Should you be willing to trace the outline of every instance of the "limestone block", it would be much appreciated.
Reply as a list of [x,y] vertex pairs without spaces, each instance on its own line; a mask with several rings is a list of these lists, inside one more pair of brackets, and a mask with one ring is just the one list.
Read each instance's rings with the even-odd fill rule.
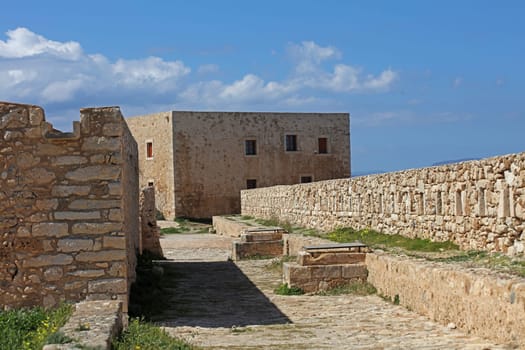
[[122,229],[122,223],[77,223],[72,225],[72,234],[96,234],[116,232],[120,232]]
[[54,216],[55,220],[85,220],[100,219],[101,215],[99,211],[91,211],[87,212],[83,211],[64,211],[62,212],[54,212]]
[[125,277],[126,275],[126,266],[124,263],[120,262],[115,262],[113,263],[112,263],[110,268],[109,269],[109,275],[115,277]]
[[76,261],[83,262],[104,262],[111,261],[126,260],[126,250],[104,250],[106,251],[88,252],[82,252],[78,254],[75,258]]
[[73,165],[77,165],[86,164],[88,161],[86,157],[80,156],[58,156],[58,157],[53,158],[52,165],[57,166]]
[[95,136],[86,137],[83,142],[81,147],[82,151],[93,151],[97,152],[106,151],[116,151],[120,150],[120,138],[115,137]]
[[120,278],[110,278],[112,279],[107,279],[91,281],[88,282],[88,293],[127,293],[127,280]]
[[84,281],[72,281],[74,282],[69,282],[65,284],[64,289],[67,290],[84,290],[86,287],[86,282]]
[[126,241],[125,237],[113,236],[104,236],[103,239],[103,247],[105,248],[126,249]]
[[56,281],[61,279],[63,275],[63,269],[60,267],[51,267],[44,270],[44,279],[47,281]]
[[52,188],[52,195],[58,197],[68,197],[73,195],[78,196],[84,196],[88,195],[91,189],[91,186],[86,185],[82,186],[70,185],[71,186],[65,185],[57,185]]
[[121,167],[117,166],[109,165],[95,165],[81,168],[66,173],[65,177],[69,180],[79,182],[87,182],[95,180],[115,180],[119,178],[121,171]]
[[95,278],[100,277],[105,275],[105,274],[104,270],[96,269],[91,269],[89,270],[79,270],[71,272],[68,273],[68,275],[77,277],[86,278]]
[[39,157],[35,157],[32,153],[23,152],[18,154],[17,153],[16,161],[17,165],[20,169],[24,169],[24,170],[32,167],[38,164],[40,160],[40,158]]
[[308,266],[309,269],[311,269],[312,278],[317,279],[337,279],[342,277],[342,269],[340,265],[325,265],[321,266]]
[[368,272],[367,268],[365,264],[353,264],[349,265],[343,265],[342,268],[342,276],[344,279],[348,279],[359,278],[366,280],[368,273]]
[[36,208],[43,211],[47,211],[56,209],[58,206],[58,200],[56,199],[45,199],[41,200],[37,200],[36,203]]
[[122,213],[121,209],[110,209],[109,211],[109,215],[108,217],[110,221],[119,221],[119,222],[123,220]]
[[122,205],[120,200],[115,200],[93,199],[78,199],[70,203],[69,209],[78,210],[90,210],[97,209],[118,208]]
[[37,143],[36,151],[35,154],[39,156],[53,156],[66,154],[69,151],[65,147],[48,143]]
[[62,237],[68,235],[68,224],[66,223],[44,222],[46,223],[40,223],[32,225],[32,235],[35,237],[47,236],[48,237]]
[[109,136],[120,136],[122,133],[122,124],[120,123],[106,123],[103,127],[103,134]]
[[108,183],[109,193],[111,195],[121,195],[122,191],[121,183],[119,182]]
[[43,168],[34,168],[26,174],[27,174],[24,180],[26,184],[38,185],[42,185],[51,183],[56,177],[54,173]]
[[24,260],[22,264],[24,268],[39,267],[57,265],[70,265],[73,261],[73,257],[69,255],[63,254],[56,255],[42,255]]
[[88,251],[93,250],[93,240],[89,239],[60,239],[57,243],[57,247],[58,251],[63,252]]
[[298,255],[298,263],[303,266],[310,265],[325,265],[346,264],[364,263],[365,257],[366,253],[345,252],[323,253],[312,253],[301,251]]

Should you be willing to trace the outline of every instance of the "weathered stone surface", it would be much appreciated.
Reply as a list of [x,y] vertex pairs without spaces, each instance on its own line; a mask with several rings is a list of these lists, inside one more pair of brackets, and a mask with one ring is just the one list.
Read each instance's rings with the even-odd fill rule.
[[61,279],[63,275],[63,268],[61,267],[51,267],[44,270],[44,277],[46,281],[56,281]]
[[73,262],[73,258],[71,255],[63,254],[56,255],[41,255],[33,258],[29,258],[22,262],[23,267],[26,268],[39,267],[57,265],[67,265]]
[[100,262],[109,261],[124,260],[126,257],[126,250],[106,250],[105,251],[91,252],[82,252],[78,254],[75,258],[76,261],[83,262]]
[[100,212],[96,211],[91,211],[87,212],[83,211],[66,211],[62,212],[55,212],[54,215],[55,220],[81,220],[100,219],[101,217]]
[[44,236],[51,237],[62,237],[68,235],[68,223],[62,223],[48,222],[46,223],[42,223],[34,224],[32,228],[32,235],[36,237]]
[[93,240],[89,239],[62,239],[57,242],[57,247],[58,251],[63,252],[71,252],[84,251],[88,251],[93,249]]
[[68,275],[77,277],[88,278],[94,278],[104,276],[105,274],[104,270],[96,269],[98,270],[81,270],[70,272],[69,271]]
[[104,151],[116,151],[120,150],[121,145],[120,144],[120,139],[115,137],[98,136],[86,137],[82,145],[82,151],[95,151],[99,152]]
[[72,234],[96,234],[107,233],[118,232],[122,230],[122,223],[77,223],[72,225]]
[[26,176],[26,183],[36,185],[42,185],[51,183],[56,177],[54,173],[43,168],[34,168],[30,170]]
[[79,182],[89,182],[95,180],[117,180],[120,174],[121,170],[120,166],[98,165],[88,166],[71,171],[65,174],[65,178],[72,181]]
[[86,157],[82,156],[58,156],[53,160],[52,164],[57,166],[70,165],[79,165],[86,164],[88,161]]
[[76,210],[92,210],[97,209],[116,208],[120,207],[122,201],[118,200],[92,199],[80,199],[74,201],[69,205],[69,209]]
[[104,248],[113,249],[125,249],[126,247],[126,241],[125,237],[111,236],[107,236],[103,237],[103,246]]
[[52,191],[52,195],[58,197],[67,197],[75,195],[76,196],[85,196],[89,194],[91,187],[92,186],[88,186],[62,185],[58,185],[53,187]]
[[91,293],[126,293],[127,289],[127,283],[125,279],[119,278],[113,278],[111,279],[107,279],[92,281],[88,282],[88,291]]

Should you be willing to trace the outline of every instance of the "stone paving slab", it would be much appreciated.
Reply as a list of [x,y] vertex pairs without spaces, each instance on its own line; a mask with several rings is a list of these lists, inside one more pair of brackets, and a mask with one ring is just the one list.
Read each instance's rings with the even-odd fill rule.
[[[255,260],[230,262],[221,269],[210,269],[210,261],[218,262],[220,257],[219,250],[224,249],[222,256],[227,256],[229,245],[221,246],[224,242],[212,236],[198,235],[203,238],[199,246],[195,237],[170,237],[171,242],[161,241],[164,250],[174,259],[173,268],[188,271],[188,262],[198,263],[201,258],[201,268],[195,268],[181,279],[178,287],[174,290],[172,305],[184,305],[184,312],[177,314],[177,308],[173,307],[172,314],[159,321],[173,335],[184,338],[204,349],[270,349],[469,349],[511,349],[511,346],[493,344],[487,341],[435,323],[400,306],[389,303],[377,296],[356,296],[352,295],[332,296],[305,295],[299,296],[281,296],[273,293],[273,289],[280,283],[281,277],[277,270],[267,268],[270,260]],[[239,279],[245,281],[240,286]],[[247,311],[239,314],[239,310]]]

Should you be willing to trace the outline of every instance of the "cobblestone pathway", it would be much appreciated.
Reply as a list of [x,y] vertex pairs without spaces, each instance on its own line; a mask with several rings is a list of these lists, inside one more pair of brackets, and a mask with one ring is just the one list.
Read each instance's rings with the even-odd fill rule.
[[169,235],[161,240],[165,255],[173,261],[165,263],[165,268],[176,270],[177,280],[172,290],[171,303],[157,321],[171,334],[183,338],[204,349],[411,349],[510,349],[503,345],[495,345],[483,340],[437,324],[406,309],[386,302],[377,296],[360,297],[351,295],[335,296],[281,296],[273,294],[273,290],[280,282],[279,271],[268,268],[269,260],[253,260],[234,263],[227,260],[231,244],[230,239],[215,235],[200,234],[196,235]]

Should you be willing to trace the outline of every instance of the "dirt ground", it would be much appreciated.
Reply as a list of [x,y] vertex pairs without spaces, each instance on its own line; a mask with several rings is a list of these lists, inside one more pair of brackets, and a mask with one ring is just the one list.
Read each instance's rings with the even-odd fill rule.
[[228,260],[232,243],[230,238],[209,234],[173,234],[162,237],[161,242],[165,255],[170,260],[163,263],[164,269],[171,269],[176,277],[170,292],[170,302],[156,321],[170,333],[204,349],[421,349],[510,349],[504,345],[496,345],[489,342],[440,325],[402,307],[387,302],[375,295],[366,297],[352,295],[330,296],[307,295],[295,296],[282,296],[274,294],[273,290],[281,283],[279,270],[268,268],[271,260],[252,260],[233,262]]

